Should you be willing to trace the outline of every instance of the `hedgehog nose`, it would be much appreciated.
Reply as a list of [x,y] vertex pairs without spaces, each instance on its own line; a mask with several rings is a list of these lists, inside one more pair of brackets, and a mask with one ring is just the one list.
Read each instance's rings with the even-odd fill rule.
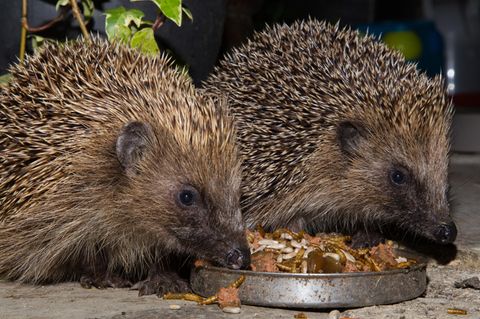
[[452,243],[456,238],[457,234],[457,230],[456,226],[454,222],[451,222],[447,224],[443,224],[438,227],[435,233],[435,237],[439,243],[440,242],[441,244],[445,244]]
[[226,263],[228,267],[235,269],[244,269],[250,266],[250,252],[248,248],[238,249],[236,248],[229,251],[226,256]]

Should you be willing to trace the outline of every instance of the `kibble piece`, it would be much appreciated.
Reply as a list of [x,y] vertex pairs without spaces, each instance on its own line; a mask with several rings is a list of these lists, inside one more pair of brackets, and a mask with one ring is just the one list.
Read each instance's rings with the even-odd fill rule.
[[[336,234],[319,234],[312,236],[301,233],[295,233],[287,229],[281,229],[273,233],[254,231],[256,232],[247,231],[250,248],[253,253],[251,269],[255,271],[277,272],[324,273],[354,272],[365,271],[379,271],[393,269],[408,268],[416,262],[401,256],[396,256],[393,249],[394,243],[380,244],[369,249],[364,248],[356,249],[349,246],[351,238],[347,236],[340,236]],[[267,248],[261,251],[256,251],[254,247],[259,247],[260,242],[266,244],[282,245],[277,248]],[[275,244],[267,238],[279,238]],[[293,248],[296,244],[297,248]]]
[[341,314],[339,310],[334,310],[330,311],[329,316],[328,314],[328,319],[339,319]]
[[226,307],[221,309],[223,310],[222,311],[226,313],[235,314],[239,314],[241,312],[241,308],[239,307]]

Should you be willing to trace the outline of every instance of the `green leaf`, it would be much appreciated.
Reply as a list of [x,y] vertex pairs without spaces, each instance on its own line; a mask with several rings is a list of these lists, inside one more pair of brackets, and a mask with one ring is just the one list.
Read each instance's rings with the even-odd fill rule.
[[94,8],[94,4],[93,0],[82,0],[82,4],[83,12],[84,17],[87,21],[91,19],[93,15]]
[[65,6],[70,5],[70,1],[68,0],[58,0],[56,4],[56,10],[58,10],[60,6]]
[[158,54],[159,50],[158,46],[155,40],[153,29],[148,27],[140,30],[134,34],[129,45],[133,48],[138,48],[144,53],[153,55]]
[[155,3],[160,10],[167,18],[171,20],[179,26],[181,26],[182,22],[182,6],[181,4],[182,0],[150,0]]
[[138,27],[140,27],[142,23],[142,18],[144,17],[144,13],[140,10],[136,9],[125,10],[124,16],[125,22],[124,22],[126,26],[128,26],[132,23],[136,25]]
[[109,40],[112,40],[119,37],[118,30],[122,25],[123,21],[123,14],[125,13],[126,9],[122,6],[120,7],[114,8],[106,10],[105,11],[105,17],[106,15],[105,24],[105,29],[107,36]]
[[185,7],[182,7],[182,10],[189,19],[193,21],[193,16],[190,10]]
[[45,41],[45,39],[44,37],[32,34],[31,37],[31,42],[32,48],[34,52],[38,50],[38,48],[39,48],[44,45]]
[[1,75],[0,78],[0,86],[6,86],[10,81],[12,76],[10,75],[12,74],[6,73],[8,74]]
[[145,14],[141,11],[136,9],[126,10],[123,6],[111,9],[105,11],[106,18],[105,21],[105,29],[109,40],[116,40],[125,43],[129,43],[132,32],[130,27],[132,23],[138,27],[142,24],[142,19]]
[[31,41],[31,45],[33,52],[35,52],[39,49],[44,46],[48,43],[59,43],[59,42],[55,40],[50,38],[46,38],[38,35],[33,34],[29,34],[28,36],[27,34],[28,39]]

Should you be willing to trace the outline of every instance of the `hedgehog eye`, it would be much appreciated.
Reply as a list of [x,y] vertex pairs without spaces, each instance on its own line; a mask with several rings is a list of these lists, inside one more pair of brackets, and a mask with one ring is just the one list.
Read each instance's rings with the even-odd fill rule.
[[197,200],[198,194],[196,190],[190,187],[182,189],[179,193],[178,191],[177,197],[177,201],[179,205],[179,206],[188,207],[194,205]]
[[390,179],[393,184],[399,186],[404,185],[407,181],[408,177],[408,173],[405,169],[401,168],[394,168],[390,173]]
[[186,206],[190,206],[193,204],[194,200],[194,195],[192,191],[188,190],[185,190],[179,193],[179,199],[181,204]]

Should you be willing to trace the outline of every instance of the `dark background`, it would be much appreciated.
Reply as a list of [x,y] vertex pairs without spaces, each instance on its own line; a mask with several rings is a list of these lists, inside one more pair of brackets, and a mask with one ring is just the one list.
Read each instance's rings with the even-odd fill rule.
[[[185,0],[184,4],[191,10],[194,18],[193,23],[186,18],[181,29],[168,20],[156,33],[160,44],[178,54],[178,58],[190,65],[192,76],[197,83],[207,76],[219,56],[231,47],[239,44],[256,29],[262,29],[264,25],[279,22],[289,23],[297,19],[313,17],[347,25],[354,25],[378,21],[413,20],[422,18],[422,3],[418,1],[400,1],[396,4],[392,1],[351,0],[349,1],[261,0]],[[19,49],[21,0],[11,0],[0,2],[0,18],[4,31],[1,36],[2,46],[0,58],[0,72],[4,73],[8,65],[14,61]],[[28,0],[28,21],[30,26],[39,26],[57,15],[55,8],[55,0]],[[51,38],[63,39],[66,37],[73,38],[81,34],[71,14],[64,21],[45,31],[36,34]],[[138,8],[145,12],[147,19],[154,20],[156,11],[154,5],[146,1],[132,3],[128,0],[111,0],[109,1],[95,1],[96,8],[100,10],[121,6],[129,8]],[[93,20],[88,28],[94,32],[104,33],[104,17],[97,9]]]
[[[384,31],[383,27],[388,22],[390,28],[400,28],[417,23],[426,24],[431,27],[423,41],[423,57],[414,61],[430,75],[441,72],[447,78],[448,92],[453,97],[457,110],[454,125],[454,150],[465,152],[480,152],[480,64],[480,0],[425,0],[421,1],[352,0],[323,1],[319,0],[184,0],[184,4],[191,10],[194,18],[192,22],[184,17],[184,24],[180,28],[168,20],[156,33],[157,41],[162,49],[168,49],[174,53],[177,60],[188,65],[190,74],[197,85],[207,77],[221,56],[231,48],[240,44],[256,30],[260,30],[267,24],[290,22],[311,17],[354,27],[372,30],[381,25],[380,32]],[[7,72],[8,65],[16,62],[19,48],[21,0],[2,0],[0,4],[0,20],[2,24],[0,38],[0,74]],[[156,9],[154,5],[145,1],[132,3],[128,0],[95,0],[96,12],[88,28],[93,32],[103,34],[105,21],[102,11],[106,9],[121,6],[141,9],[146,15],[146,19],[154,20],[156,16]],[[30,26],[39,26],[56,17],[55,0],[28,0],[28,22]],[[38,35],[59,39],[74,38],[80,35],[79,29],[70,13],[64,21]],[[428,43],[432,44],[428,52]]]

